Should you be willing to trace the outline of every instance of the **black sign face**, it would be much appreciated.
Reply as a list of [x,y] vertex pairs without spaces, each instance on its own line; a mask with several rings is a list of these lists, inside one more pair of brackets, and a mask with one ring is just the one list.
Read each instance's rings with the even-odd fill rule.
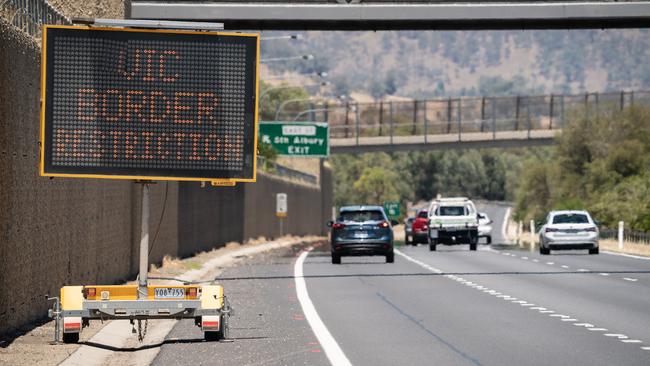
[[43,51],[44,72],[41,175],[52,176],[127,179],[210,180],[251,181],[255,179],[258,35],[106,29],[55,26],[45,28]]

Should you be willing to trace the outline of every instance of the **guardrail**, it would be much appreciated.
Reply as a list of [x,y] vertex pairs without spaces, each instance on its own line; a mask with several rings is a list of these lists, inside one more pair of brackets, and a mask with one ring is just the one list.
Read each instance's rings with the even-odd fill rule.
[[[309,119],[314,121],[321,120],[330,124],[330,138],[357,138],[370,137],[389,137],[389,143],[393,145],[393,137],[402,136],[422,136],[422,141],[426,144],[428,135],[457,135],[459,141],[463,140],[462,134],[482,132],[491,133],[494,140],[500,132],[526,131],[530,139],[531,131],[561,129],[569,117],[582,116],[596,119],[605,114],[632,105],[650,105],[650,91],[621,91],[609,93],[592,93],[565,95],[549,94],[545,95],[485,97],[473,97],[404,101],[387,101],[368,103],[358,103],[350,102],[333,104],[326,102],[320,107],[311,107],[314,112],[309,114]],[[292,120],[300,113],[307,116],[303,111],[293,111],[293,115],[284,114],[281,119]]]
[[[625,242],[629,242],[640,243],[650,245],[650,233],[646,232],[642,232],[629,230],[623,230],[623,238]],[[600,230],[600,235],[599,235],[601,239],[607,239],[618,240],[618,230],[614,229],[609,229],[605,228]]]
[[65,16],[53,7],[45,0],[0,0],[0,17],[16,27],[36,38],[40,38],[41,34],[41,25],[46,24],[71,24],[70,19]]
[[268,172],[276,175],[295,179],[303,181],[309,183],[314,184],[318,184],[318,178],[314,175],[302,172],[268,160],[258,155],[258,167],[264,167]]

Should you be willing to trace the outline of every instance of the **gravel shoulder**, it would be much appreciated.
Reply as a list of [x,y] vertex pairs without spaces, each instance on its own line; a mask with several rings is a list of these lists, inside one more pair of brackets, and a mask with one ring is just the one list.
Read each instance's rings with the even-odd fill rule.
[[[132,365],[138,358],[131,354],[116,352],[108,347],[103,347],[90,342],[105,327],[112,322],[91,321],[90,327],[84,329],[81,335],[79,344],[53,344],[54,328],[54,321],[49,321],[41,325],[33,325],[33,329],[7,343],[0,343],[0,365],[36,365],[40,366],[59,365],[71,356],[84,344],[91,344],[99,350],[108,348],[111,352],[110,357],[99,364],[109,364]],[[314,243],[325,239],[317,236],[303,237],[286,236],[270,242],[263,238],[252,240],[243,245],[239,243],[229,243],[224,247],[183,259],[165,257],[161,266],[152,266],[149,273],[149,277],[174,277],[189,280],[202,280],[213,279],[219,275],[223,269],[238,265],[241,261],[261,253],[279,248]],[[152,348],[151,342],[146,339],[141,345],[130,332],[124,335],[121,346],[132,351],[139,348],[148,349]],[[175,321],[154,321],[159,324],[155,325],[148,331],[150,335],[158,332],[157,337],[152,336],[149,338],[164,338],[166,334],[159,334],[165,327],[164,322],[172,322],[171,326],[167,324],[168,329],[172,327]],[[153,359],[157,353],[150,350],[136,364],[147,364],[144,361]],[[169,281],[151,280],[151,284],[161,284],[170,283]],[[117,323],[129,323],[124,320]],[[156,326],[161,326],[157,331]]]

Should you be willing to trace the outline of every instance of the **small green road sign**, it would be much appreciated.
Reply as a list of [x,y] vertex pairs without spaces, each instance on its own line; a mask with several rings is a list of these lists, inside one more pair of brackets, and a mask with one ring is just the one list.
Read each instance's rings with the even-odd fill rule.
[[392,218],[394,217],[398,217],[400,214],[400,203],[398,202],[385,202],[383,205],[385,211],[388,216]]
[[259,124],[259,135],[262,142],[270,144],[276,149],[279,155],[289,156],[312,157],[327,157],[329,154],[329,141],[328,124],[324,123],[300,122],[263,122]]

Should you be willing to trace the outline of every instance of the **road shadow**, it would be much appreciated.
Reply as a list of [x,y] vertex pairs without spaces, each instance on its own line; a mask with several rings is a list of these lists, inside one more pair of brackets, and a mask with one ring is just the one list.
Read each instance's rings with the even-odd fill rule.
[[[128,352],[128,353],[157,348],[164,346],[162,345],[179,344],[211,343],[220,343],[218,342],[209,342],[204,340],[204,338],[194,338],[180,339],[174,338],[172,339],[165,339],[164,341],[152,344],[143,345],[138,347],[128,347],[122,348],[89,341],[79,342],[79,344],[95,348],[116,352]],[[261,340],[268,339],[268,337],[260,336],[258,337],[231,337],[220,342],[223,343],[229,343],[240,340]]]

